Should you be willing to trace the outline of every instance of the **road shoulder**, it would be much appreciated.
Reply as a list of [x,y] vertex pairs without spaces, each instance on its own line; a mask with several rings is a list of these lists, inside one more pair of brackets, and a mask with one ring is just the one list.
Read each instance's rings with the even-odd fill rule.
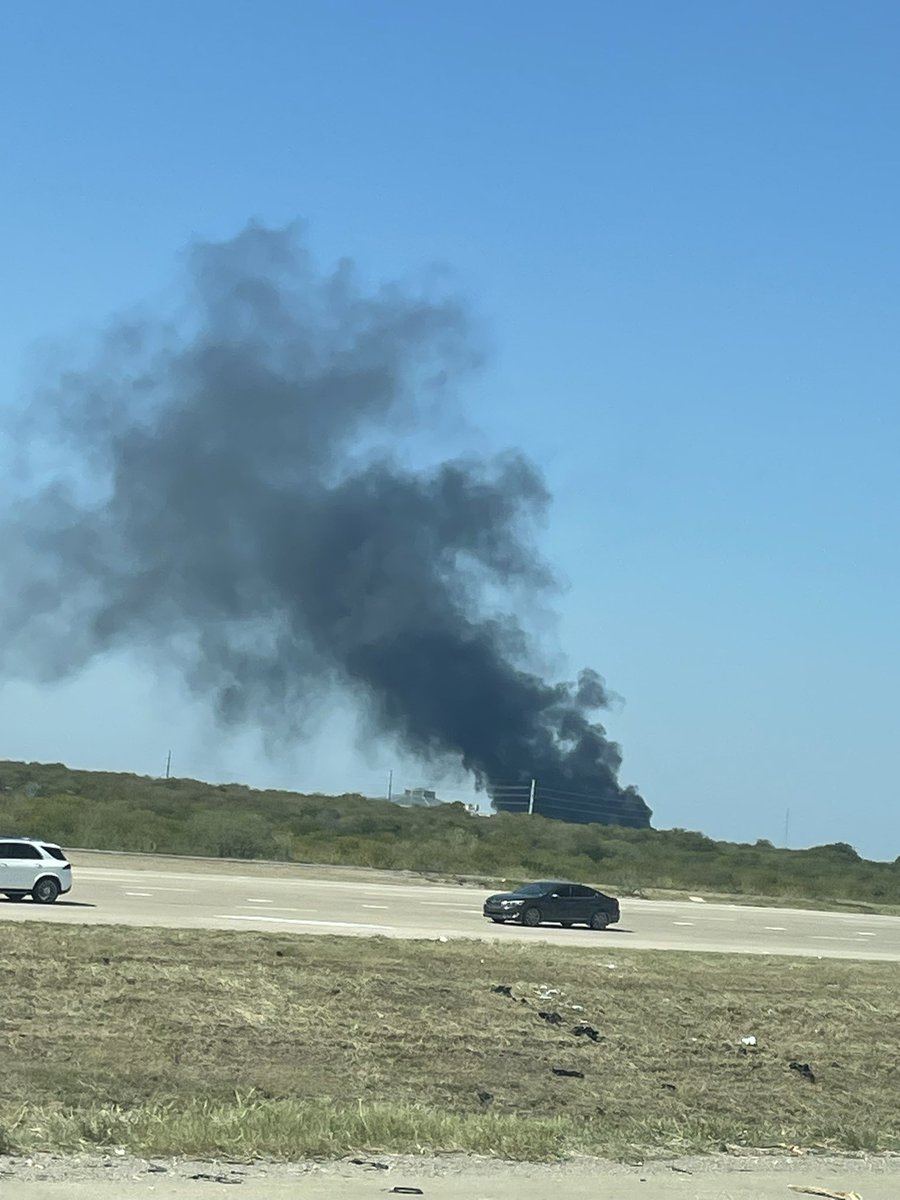
[[5,1200],[107,1200],[145,1196],[160,1200],[192,1200],[244,1194],[268,1200],[324,1200],[339,1195],[342,1200],[382,1200],[387,1195],[422,1195],[428,1200],[542,1200],[557,1191],[572,1200],[745,1200],[797,1197],[799,1188],[818,1188],[831,1193],[856,1193],[864,1200],[895,1200],[900,1193],[900,1156],[827,1157],[808,1155],[784,1157],[738,1154],[627,1164],[580,1158],[553,1164],[508,1163],[490,1159],[451,1155],[436,1158],[361,1154],[356,1161],[290,1163],[138,1159],[123,1155],[0,1157],[0,1193]]

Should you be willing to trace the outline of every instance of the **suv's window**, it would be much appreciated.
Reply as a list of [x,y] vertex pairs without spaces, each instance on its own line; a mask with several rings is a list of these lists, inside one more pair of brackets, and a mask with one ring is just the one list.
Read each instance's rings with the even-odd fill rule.
[[10,843],[6,857],[30,860],[41,859],[42,857],[41,853],[37,846],[29,843]]
[[60,848],[43,845],[42,848],[43,852],[56,860],[65,861],[66,857],[64,852]]
[[0,858],[7,858],[14,857],[14,844],[2,842],[0,842]]

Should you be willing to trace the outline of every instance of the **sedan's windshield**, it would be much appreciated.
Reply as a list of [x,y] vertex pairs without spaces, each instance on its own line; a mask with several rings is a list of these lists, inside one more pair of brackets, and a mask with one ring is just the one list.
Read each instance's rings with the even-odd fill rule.
[[551,882],[537,882],[530,884],[524,885],[516,890],[512,895],[533,897],[542,895],[553,890],[557,885]]

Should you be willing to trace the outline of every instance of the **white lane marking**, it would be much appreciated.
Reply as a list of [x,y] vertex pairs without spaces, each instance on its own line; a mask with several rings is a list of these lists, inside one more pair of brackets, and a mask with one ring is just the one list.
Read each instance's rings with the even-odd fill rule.
[[271,899],[247,898],[247,903],[252,904],[272,904],[273,902]]
[[[315,911],[314,909],[304,908],[300,908],[293,906],[274,906],[274,908],[266,911],[293,912],[306,912]],[[238,905],[239,908],[249,908],[249,905]],[[257,912],[257,909],[250,909],[251,912]]]
[[676,921],[672,923],[676,926],[693,926],[695,922],[685,921]]
[[393,932],[393,927],[351,922],[288,918],[282,918],[258,914],[248,915],[218,914],[215,919],[220,919],[244,921],[265,921],[307,926],[317,926],[333,928],[344,928],[363,929],[382,932]]
[[854,941],[853,937],[829,935],[812,935],[812,940],[831,940],[850,941]]
[[364,903],[360,906],[363,908],[370,909],[374,909],[387,910],[389,906],[388,905],[374,904],[368,904]]
[[785,932],[787,931],[785,927],[764,927],[764,931],[777,932]]
[[[435,907],[448,908],[456,910],[460,910],[460,905],[471,902],[463,900],[457,903],[421,901],[422,906],[430,906]],[[472,910],[464,910],[468,912]]]
[[865,931],[857,931],[857,937],[874,937],[877,935],[873,932]]
[[135,892],[125,891],[124,895],[131,897],[152,898],[152,893],[142,892]]
[[196,894],[197,889],[178,888],[162,886],[163,887],[155,886],[154,888],[154,892],[158,892],[160,891],[187,894]]

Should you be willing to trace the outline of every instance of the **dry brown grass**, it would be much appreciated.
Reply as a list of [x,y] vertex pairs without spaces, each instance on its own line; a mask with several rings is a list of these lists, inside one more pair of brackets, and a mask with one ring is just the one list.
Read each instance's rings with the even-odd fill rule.
[[[4,1083],[0,1112],[0,1142],[19,1149],[117,1143],[137,1152],[204,1152],[283,1155],[370,1150],[466,1149],[529,1158],[583,1151],[620,1155],[714,1149],[726,1145],[900,1150],[897,967],[890,964],[570,949],[551,946],[442,943],[110,928],[68,928],[32,923],[3,925],[0,949],[0,1038]],[[811,1064],[815,1084],[788,1067],[792,1061]],[[582,1022],[598,1030],[598,1042],[572,1032]],[[581,1071],[584,1078],[554,1076],[553,1067]],[[539,1018],[539,1011],[560,1013],[558,1025]],[[491,991],[498,983],[511,986],[512,997]],[[756,1048],[740,1045],[747,1033],[758,1037]]]

